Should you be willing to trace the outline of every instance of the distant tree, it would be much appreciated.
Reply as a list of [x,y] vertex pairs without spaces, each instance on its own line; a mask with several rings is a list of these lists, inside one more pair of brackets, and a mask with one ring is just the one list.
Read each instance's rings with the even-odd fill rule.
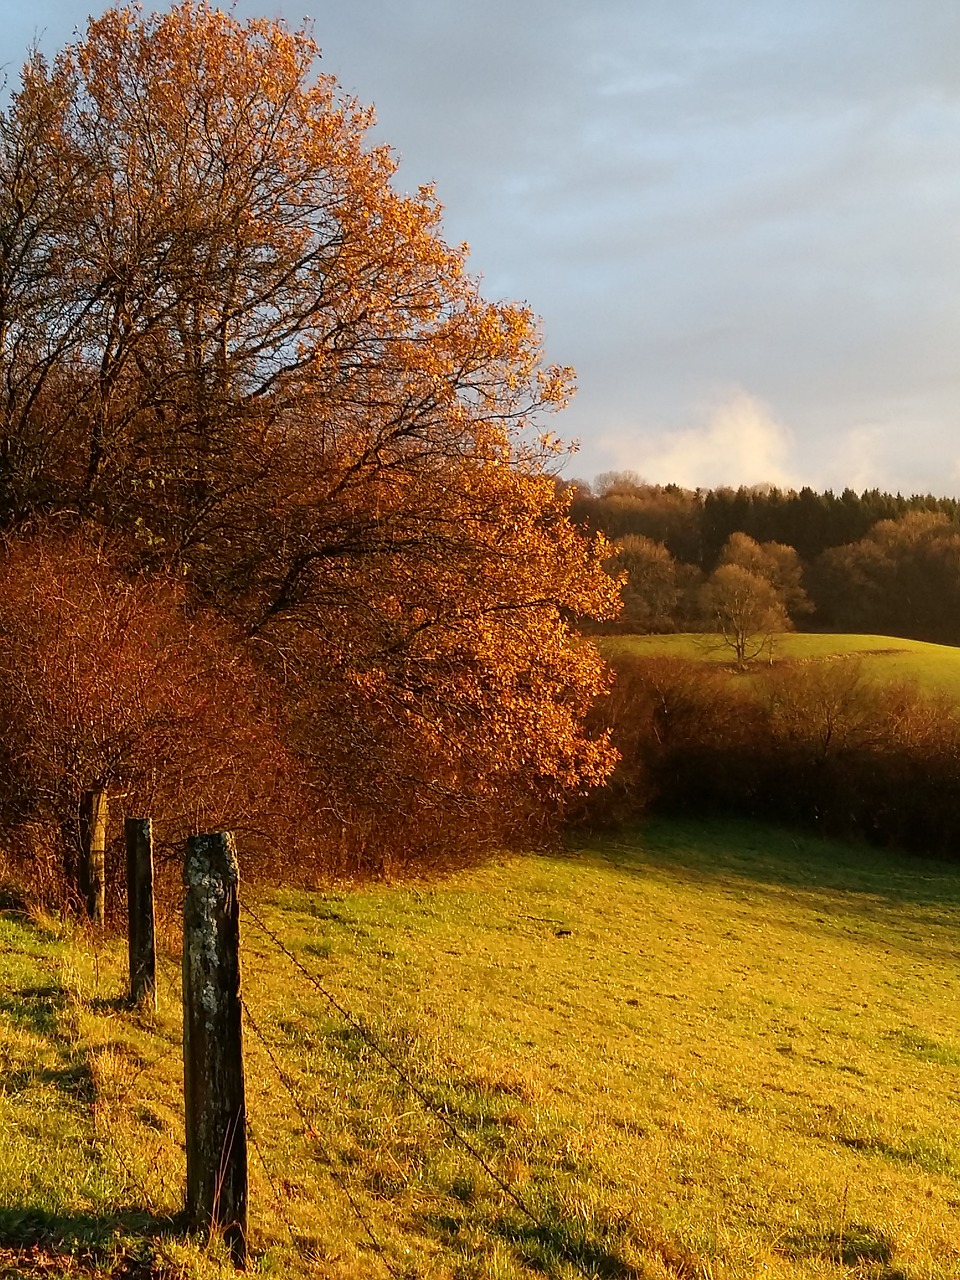
[[639,473],[633,470],[611,470],[597,475],[592,488],[597,495],[604,498],[616,495],[634,496],[649,487],[647,483]]
[[627,576],[622,590],[623,610],[616,623],[616,630],[637,633],[664,633],[695,629],[699,618],[698,592],[703,578],[696,566],[682,563],[671,556],[664,544],[639,535],[629,535],[615,542],[611,567]]
[[638,535],[631,535],[614,543],[615,567],[627,575],[622,595],[625,606],[618,622],[623,630],[639,633],[675,631],[678,598],[677,563],[663,544]]
[[770,653],[774,635],[790,628],[790,622],[782,596],[768,579],[738,564],[725,564],[718,567],[704,585],[701,596],[705,624],[710,626],[716,634],[718,644],[732,653],[739,671],[765,651]]
[[802,567],[799,557],[793,547],[778,542],[766,542],[761,544],[741,531],[731,535],[721,552],[720,564],[736,564],[769,581],[779,595],[792,621],[810,613],[813,609],[802,585]]

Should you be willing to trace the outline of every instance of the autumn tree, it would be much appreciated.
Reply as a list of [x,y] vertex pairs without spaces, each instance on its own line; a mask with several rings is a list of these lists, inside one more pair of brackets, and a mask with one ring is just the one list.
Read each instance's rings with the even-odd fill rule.
[[639,535],[628,535],[614,543],[615,556],[611,562],[613,570],[626,575],[623,591],[623,610],[616,623],[620,630],[639,633],[682,631],[695,619],[696,595],[701,579],[699,571],[693,566],[679,562],[672,557],[664,544]]
[[740,531],[731,535],[722,549],[719,563],[737,565],[768,581],[778,594],[790,619],[795,622],[813,610],[802,584],[803,571],[799,557],[793,547],[772,541],[760,543]]
[[861,541],[826,551],[815,568],[818,602],[826,618],[839,629],[903,636],[943,643],[958,643],[960,631],[960,527],[943,512],[913,511],[896,520],[880,520]]
[[468,834],[603,777],[612,759],[608,745],[583,730],[583,712],[606,681],[601,662],[572,628],[577,616],[610,616],[617,607],[617,584],[603,572],[606,547],[575,530],[549,470],[560,449],[540,417],[566,403],[571,371],[543,364],[537,322],[524,305],[485,302],[465,265],[466,247],[450,248],[440,234],[441,207],[430,188],[406,196],[395,187],[391,153],[366,141],[372,116],[319,70],[312,35],[261,19],[246,22],[189,0],[164,14],[111,9],[51,62],[32,57],[2,121],[5,204],[0,212],[0,399],[0,517],[11,530],[40,515],[96,522],[133,546],[138,570],[174,574],[193,600],[220,613],[243,636],[248,656],[284,690],[286,739],[313,776],[328,837],[353,843],[351,857],[389,844],[391,823],[403,842],[438,828],[436,814],[458,814]]
[[738,670],[743,670],[748,663],[766,651],[770,653],[774,634],[789,628],[789,620],[782,597],[769,580],[737,564],[723,564],[717,568],[704,585],[701,597],[705,624],[710,625],[718,638],[719,645],[732,653]]
[[678,595],[676,563],[664,545],[634,534],[614,543],[616,568],[628,576],[623,590],[624,608],[621,621],[626,629],[640,633],[673,631]]

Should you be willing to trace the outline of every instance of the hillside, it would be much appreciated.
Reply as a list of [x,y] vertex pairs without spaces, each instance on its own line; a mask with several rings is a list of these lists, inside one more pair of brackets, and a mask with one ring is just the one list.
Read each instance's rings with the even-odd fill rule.
[[[841,634],[810,634],[791,632],[776,636],[774,642],[774,662],[827,660],[837,656],[855,656],[863,659],[866,673],[885,682],[914,680],[927,691],[960,695],[960,648],[895,637]],[[605,654],[629,653],[641,656],[669,656],[728,664],[732,659],[731,651],[713,643],[714,638],[696,633],[679,634],[611,636],[598,639],[598,646]]]
[[[800,1278],[854,1276],[883,1280],[946,1280],[960,1274],[960,1133],[954,1117],[960,1080],[960,1010],[954,960],[960,943],[960,871],[940,864],[901,860],[744,824],[702,826],[661,820],[629,839],[591,844],[553,856],[517,858],[429,885],[381,886],[320,897],[286,891],[244,917],[253,1240],[260,1274],[445,1278],[546,1276]],[[183,1181],[177,959],[166,957],[157,1018],[124,1010],[121,946],[99,947],[9,903],[0,920],[0,1035],[5,1087],[0,1103],[0,1275],[205,1276],[218,1273],[217,1254],[179,1243],[173,1225]],[[303,970],[363,1026],[345,1022]]]

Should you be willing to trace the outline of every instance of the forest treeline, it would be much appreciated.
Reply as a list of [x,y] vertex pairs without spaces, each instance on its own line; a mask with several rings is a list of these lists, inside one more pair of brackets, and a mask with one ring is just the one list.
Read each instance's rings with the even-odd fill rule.
[[610,562],[611,572],[626,572],[625,609],[617,621],[607,627],[627,632],[661,632],[710,629],[715,614],[704,586],[725,562],[739,562],[764,578],[756,558],[760,547],[789,569],[789,590],[781,598],[784,624],[803,629],[886,634],[948,644],[960,644],[960,503],[956,498],[884,493],[875,489],[858,494],[848,488],[842,492],[784,491],[771,486],[690,490],[674,485],[650,485],[630,473],[607,473],[594,483],[574,480],[564,487],[572,494],[571,516],[583,529],[605,533],[618,553]]

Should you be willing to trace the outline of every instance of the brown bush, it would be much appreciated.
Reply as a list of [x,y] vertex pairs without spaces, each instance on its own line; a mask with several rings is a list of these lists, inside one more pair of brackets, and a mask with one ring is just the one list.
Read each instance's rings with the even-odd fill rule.
[[927,854],[957,858],[960,847],[960,715],[947,699],[927,696],[914,684],[881,685],[869,679],[857,661],[782,664],[746,681],[701,664],[667,659],[639,659],[616,657],[617,684],[596,711],[623,757],[611,781],[577,816],[592,823],[629,821],[650,807],[685,812],[729,812],[801,824],[826,834],[861,839]]
[[555,782],[512,753],[505,768],[491,769],[488,754],[454,751],[438,728],[442,699],[426,729],[384,681],[347,679],[318,640],[314,662],[304,643],[287,654],[287,672],[270,675],[263,647],[192,602],[183,582],[156,575],[144,579],[125,566],[126,545],[107,541],[98,529],[62,532],[49,529],[6,542],[0,550],[0,840],[34,894],[53,900],[76,900],[80,801],[87,790],[107,790],[111,811],[108,882],[115,910],[121,903],[123,814],[152,815],[163,891],[172,900],[178,893],[182,843],[192,830],[228,828],[237,833],[244,878],[298,882],[426,870],[472,861],[505,843],[541,841],[555,830],[561,813]]
[[614,659],[615,679],[610,693],[598,702],[593,714],[597,727],[609,732],[621,759],[606,787],[586,798],[577,816],[592,823],[622,822],[638,817],[647,807],[724,808],[735,798],[750,793],[756,786],[756,764],[753,745],[765,732],[765,713],[742,680],[734,682],[722,668],[676,658],[639,658],[621,654]]
[[125,574],[116,551],[90,531],[63,535],[48,532],[5,544],[0,557],[0,832],[22,868],[46,892],[69,896],[75,892],[79,804],[85,790],[107,790],[115,813],[152,815],[160,849],[177,848],[189,831],[227,826],[237,831],[249,867],[263,873],[283,845],[298,799],[298,770],[280,738],[276,700],[227,629],[207,615],[189,611],[183,585],[161,577],[148,581]]

